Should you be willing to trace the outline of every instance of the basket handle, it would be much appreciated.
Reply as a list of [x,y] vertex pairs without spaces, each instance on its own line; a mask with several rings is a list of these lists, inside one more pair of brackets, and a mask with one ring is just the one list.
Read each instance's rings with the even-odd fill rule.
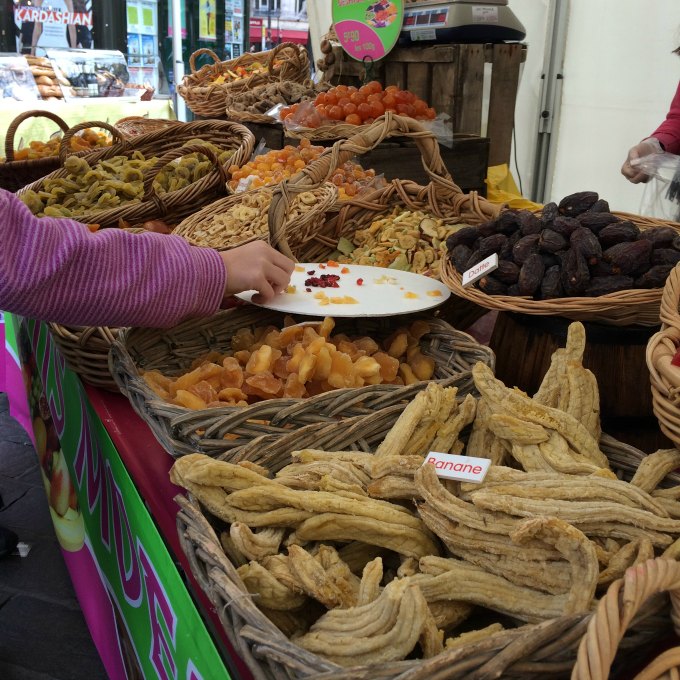
[[60,164],[63,166],[69,154],[71,139],[76,133],[82,130],[90,128],[100,128],[105,129],[112,134],[113,139],[122,144],[126,151],[129,147],[129,143],[123,134],[114,126],[102,121],[94,121],[90,122],[82,122],[68,129],[64,134],[60,144],[59,155]]
[[660,321],[667,326],[676,328],[680,328],[680,314],[678,310],[678,306],[680,302],[680,265],[677,265],[668,275],[662,294],[660,310]]
[[[397,115],[388,111],[364,130],[347,139],[339,140],[316,160],[291,178],[280,183],[274,192],[269,212],[269,221],[270,243],[289,257],[293,257],[285,232],[281,227],[281,216],[290,206],[290,195],[315,188],[329,179],[334,171],[352,157],[366,153],[376,147],[384,140],[394,136],[408,137],[414,140],[421,153],[424,168],[436,192],[446,196],[463,195],[462,190],[455,184],[441,158],[438,142],[432,133],[424,129],[415,119]],[[282,200],[284,205],[279,205]]]
[[268,56],[268,70],[271,76],[275,76],[274,65],[275,60],[281,51],[286,50],[291,51],[291,56],[297,63],[297,68],[301,68],[302,64],[301,60],[300,51],[296,44],[289,42],[284,42],[273,48]]
[[10,124],[7,130],[5,142],[5,153],[6,161],[10,162],[14,161],[14,142],[16,132],[20,124],[29,118],[34,117],[44,117],[49,119],[56,123],[65,134],[69,128],[67,123],[59,116],[49,111],[43,110],[31,110],[19,114]]
[[167,165],[174,160],[183,156],[193,153],[201,153],[208,157],[215,167],[219,176],[219,183],[225,187],[228,180],[225,168],[223,167],[214,151],[208,147],[198,144],[193,144],[173,149],[164,154],[148,172],[144,179],[144,192],[142,201],[154,201],[158,207],[160,214],[165,215],[165,210],[163,200],[156,193],[153,184],[159,172]]
[[571,675],[571,680],[606,680],[609,676],[609,672],[619,644],[627,628],[638,611],[651,596],[666,591],[670,592],[672,606],[671,617],[676,634],[680,629],[680,563],[668,559],[656,558],[629,568],[622,579],[618,579],[610,585],[605,595],[599,602],[595,613],[590,620],[586,632],[579,645],[577,660]]
[[221,61],[217,54],[211,50],[207,48],[202,48],[197,50],[190,56],[189,63],[192,75],[193,73],[194,75],[197,71],[195,62],[196,58],[204,54],[208,55],[216,63],[214,64],[219,64]]

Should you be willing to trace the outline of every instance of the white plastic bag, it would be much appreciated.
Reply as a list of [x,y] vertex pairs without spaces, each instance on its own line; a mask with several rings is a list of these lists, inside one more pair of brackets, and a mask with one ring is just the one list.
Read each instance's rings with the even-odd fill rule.
[[646,184],[642,199],[641,214],[671,221],[680,221],[680,156],[666,152],[650,154],[632,162],[633,167],[639,168],[652,178]]

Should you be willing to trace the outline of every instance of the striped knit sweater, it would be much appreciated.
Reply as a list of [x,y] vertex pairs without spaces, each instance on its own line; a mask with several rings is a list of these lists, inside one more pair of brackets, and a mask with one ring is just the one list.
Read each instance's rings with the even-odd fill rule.
[[223,262],[215,250],[189,246],[182,238],[154,233],[132,234],[116,229],[105,229],[92,234],[85,225],[69,219],[36,218],[14,194],[0,189],[0,310],[42,320],[78,325],[170,327],[187,318],[209,315],[217,311],[223,296],[226,278]]

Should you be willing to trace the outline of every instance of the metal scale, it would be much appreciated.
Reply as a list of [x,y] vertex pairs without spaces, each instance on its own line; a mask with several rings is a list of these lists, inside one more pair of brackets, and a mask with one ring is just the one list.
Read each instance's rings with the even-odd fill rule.
[[405,6],[403,24],[398,43],[403,46],[418,43],[459,43],[516,42],[523,40],[527,34],[524,27],[508,6],[508,0],[488,0],[484,2],[465,0],[418,0]]

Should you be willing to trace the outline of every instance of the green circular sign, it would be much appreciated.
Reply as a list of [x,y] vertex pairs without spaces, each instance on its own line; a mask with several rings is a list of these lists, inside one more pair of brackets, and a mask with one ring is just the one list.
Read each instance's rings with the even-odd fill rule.
[[403,23],[403,0],[332,0],[332,15],[335,31],[342,47],[349,56],[360,61],[368,58],[375,60],[383,58],[396,44]]

